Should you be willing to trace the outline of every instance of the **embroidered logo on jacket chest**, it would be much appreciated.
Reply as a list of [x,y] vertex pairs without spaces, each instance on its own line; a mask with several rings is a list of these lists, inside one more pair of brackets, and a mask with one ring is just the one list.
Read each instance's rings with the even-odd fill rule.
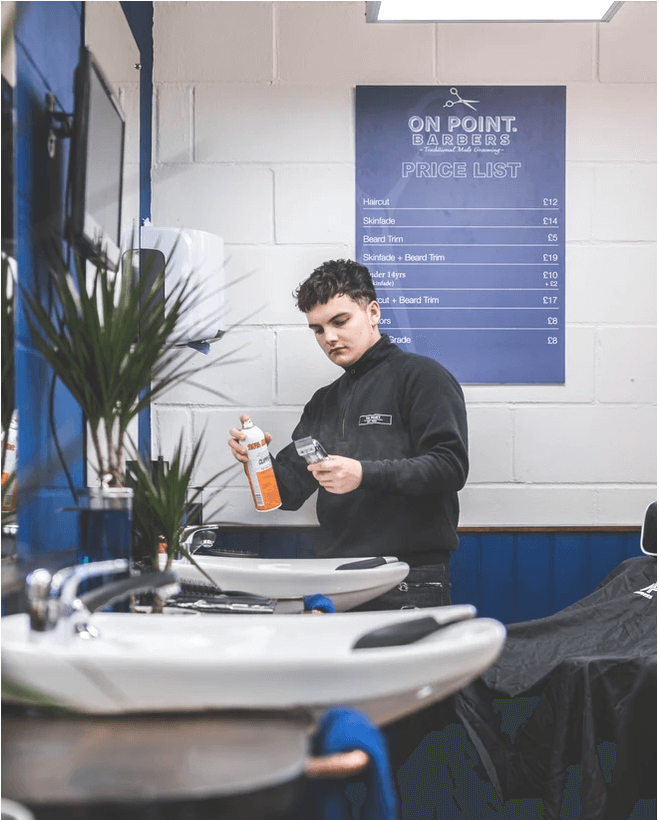
[[369,414],[360,415],[359,420],[359,426],[380,425],[386,425],[391,426],[393,418],[391,414],[373,413]]

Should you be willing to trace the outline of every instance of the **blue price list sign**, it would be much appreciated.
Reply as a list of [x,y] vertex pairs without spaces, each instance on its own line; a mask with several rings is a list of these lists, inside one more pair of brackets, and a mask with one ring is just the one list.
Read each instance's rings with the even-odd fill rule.
[[534,86],[475,87],[359,86],[356,95],[356,258],[371,270],[382,312],[381,327],[401,348],[437,359],[463,383],[563,383],[565,354],[565,218],[565,87]]

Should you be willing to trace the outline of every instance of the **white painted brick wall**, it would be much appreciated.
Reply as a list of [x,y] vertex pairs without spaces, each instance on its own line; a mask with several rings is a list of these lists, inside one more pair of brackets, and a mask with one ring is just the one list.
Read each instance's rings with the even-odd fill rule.
[[306,327],[290,329],[282,328],[277,331],[277,400],[280,405],[305,405],[311,396],[308,389],[309,384],[319,387],[331,383],[344,372],[328,359],[317,344],[312,331]]
[[568,321],[593,325],[605,323],[617,323],[625,325],[653,325],[656,319],[657,293],[657,271],[656,248],[653,243],[624,244],[602,243],[597,245],[581,244],[570,246],[566,266],[572,274],[568,277],[566,315]]
[[629,164],[603,164],[595,169],[595,184],[592,231],[593,239],[603,241],[645,241],[652,242],[656,237],[657,224],[656,203],[656,178],[648,174],[647,163]]
[[599,34],[599,80],[603,83],[631,83],[635,82],[656,83],[657,53],[657,2],[625,2],[616,15],[616,24],[601,27]]
[[195,88],[195,160],[199,163],[323,163],[352,162],[354,157],[353,138],[351,126],[351,94],[348,88],[304,87],[253,85],[228,85],[202,84]]
[[355,218],[354,177],[354,166],[316,164],[299,166],[289,165],[279,167],[275,172],[275,219],[276,241],[283,244],[308,242],[312,244],[341,242],[354,234]]
[[564,385],[467,385],[472,472],[461,498],[463,526],[582,526],[639,525],[647,503],[656,497],[656,2],[626,2],[609,24],[365,24],[363,2],[171,2],[155,4],[155,165],[153,171],[153,223],[189,227],[220,234],[225,242],[231,333],[210,352],[210,363],[244,354],[246,362],[220,363],[199,379],[225,392],[217,398],[197,386],[172,390],[154,409],[153,453],[167,455],[183,429],[189,446],[203,436],[206,453],[195,480],[200,483],[227,467],[220,494],[204,492],[205,519],[237,524],[308,525],[315,521],[313,498],[297,513],[258,514],[253,508],[244,476],[228,453],[228,430],[245,411],[274,436],[273,451],[284,445],[311,393],[341,372],[324,358],[294,303],[292,291],[322,261],[354,254],[354,86],[360,84],[554,84],[567,86],[566,381]]
[[432,84],[436,82],[435,73],[436,56],[433,26],[413,24],[386,24],[372,25],[365,22],[365,8],[362,2],[303,2],[273,2],[275,10],[277,50],[276,58],[277,74],[276,79],[283,84],[302,85],[331,85],[349,89],[358,84]]
[[241,321],[250,316],[250,323],[263,323],[268,325],[285,326],[297,325],[307,328],[306,318],[297,308],[292,294],[308,273],[328,259],[337,258],[348,258],[354,250],[354,244],[316,245],[233,245],[228,249],[225,268],[227,282],[233,282],[245,276],[245,282],[230,287],[227,294],[235,321]]
[[597,332],[597,393],[599,401],[609,403],[651,405],[655,401],[657,392],[656,363],[657,338],[655,328],[643,327],[634,328],[609,326],[599,328]]
[[554,85],[594,80],[594,53],[595,27],[589,24],[551,25],[504,23],[486,25],[458,24],[438,25],[439,83],[444,84],[459,83],[465,85],[487,84]]

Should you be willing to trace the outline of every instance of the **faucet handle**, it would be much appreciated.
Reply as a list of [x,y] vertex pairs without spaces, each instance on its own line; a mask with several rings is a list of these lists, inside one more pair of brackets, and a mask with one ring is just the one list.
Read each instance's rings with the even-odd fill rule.
[[26,593],[31,631],[45,632],[53,629],[57,621],[57,613],[53,611],[50,596],[52,576],[48,570],[41,568],[33,571],[26,577]]
[[126,559],[113,559],[68,567],[61,570],[54,575],[51,584],[51,596],[59,599],[60,614],[71,614],[74,602],[78,596],[78,588],[81,582],[87,579],[107,575],[114,575],[126,572],[130,569],[130,562]]
[[39,568],[30,573],[26,579],[26,592],[31,632],[38,633],[48,632],[55,629],[62,616],[69,616],[74,613],[79,583],[84,579],[101,575],[112,575],[127,571],[129,567],[129,561],[124,558],[66,567],[53,574],[47,569]]

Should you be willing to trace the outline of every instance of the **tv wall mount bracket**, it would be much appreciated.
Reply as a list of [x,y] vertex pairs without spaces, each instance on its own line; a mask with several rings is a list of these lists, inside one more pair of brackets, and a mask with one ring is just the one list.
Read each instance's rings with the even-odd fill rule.
[[55,158],[58,137],[60,139],[70,138],[72,134],[72,114],[68,114],[57,110],[57,99],[52,92],[48,92],[45,97],[46,107],[49,122],[48,127],[47,147],[49,159]]

